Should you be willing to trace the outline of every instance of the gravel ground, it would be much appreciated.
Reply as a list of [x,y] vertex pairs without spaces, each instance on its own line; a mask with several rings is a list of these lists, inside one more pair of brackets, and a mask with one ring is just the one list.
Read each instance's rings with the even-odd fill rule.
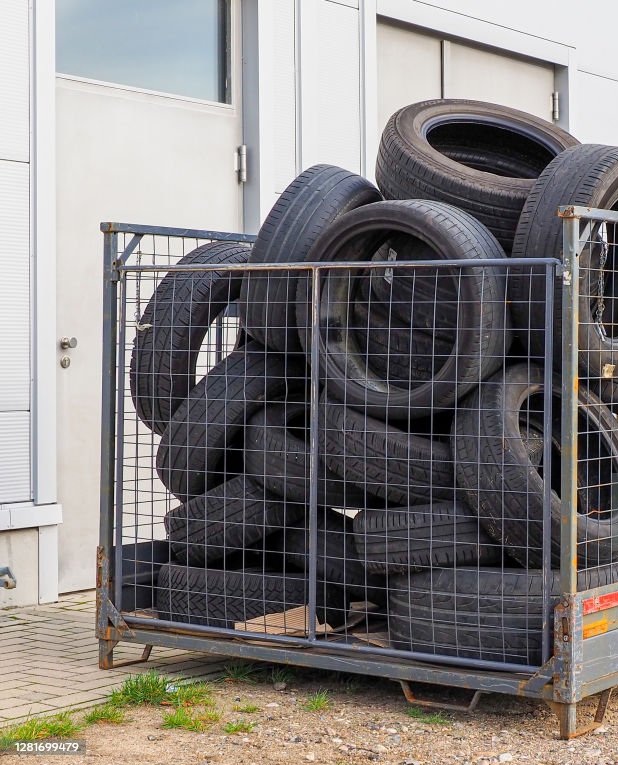
[[[259,765],[266,763],[303,765],[310,762],[339,765],[377,762],[386,765],[497,765],[508,762],[541,765],[618,765],[618,701],[610,703],[604,726],[597,732],[570,742],[557,740],[557,718],[541,703],[498,695],[484,695],[474,714],[444,713],[438,721],[424,713],[413,717],[398,685],[384,680],[295,670],[285,683],[274,685],[271,679],[254,682],[225,680],[213,686],[213,699],[222,718],[202,733],[160,728],[165,708],[139,707],[129,709],[126,721],[120,725],[98,724],[85,729],[79,736],[86,744],[86,753],[69,756],[27,755],[25,761],[53,765],[116,764],[151,765]],[[425,688],[416,690],[441,701],[463,701],[465,697],[456,690]],[[320,689],[328,692],[328,708],[318,712],[306,709],[307,700]],[[225,734],[224,724],[238,720],[255,723],[251,732]],[[1,764],[24,763],[23,755],[0,754]],[[594,701],[582,704],[582,719],[592,715]],[[259,708],[249,713],[234,708],[249,705]]]

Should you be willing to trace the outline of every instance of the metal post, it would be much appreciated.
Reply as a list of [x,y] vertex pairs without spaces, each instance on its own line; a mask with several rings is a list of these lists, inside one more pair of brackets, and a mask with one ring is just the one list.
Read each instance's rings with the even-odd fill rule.
[[[578,445],[578,341],[579,319],[579,218],[570,213],[563,221],[562,330],[563,334],[562,363],[561,496],[561,546],[560,563],[563,606],[569,610],[562,622],[572,624],[573,595],[577,592],[577,489]],[[576,666],[574,652],[577,638],[572,629],[567,629],[562,636],[562,640],[556,641],[557,665],[561,675],[555,684],[572,696],[575,683]],[[560,711],[560,728],[561,738],[569,738],[576,731],[576,720],[577,704],[567,698]]]
[[577,477],[578,457],[577,446],[578,424],[578,340],[579,318],[579,217],[564,217],[562,295],[562,328],[563,334],[562,365],[561,500],[562,515],[561,534],[561,588],[563,593],[572,594],[577,592]]
[[311,362],[310,385],[310,453],[309,457],[310,473],[309,516],[309,588],[308,595],[309,623],[308,636],[309,640],[315,640],[316,636],[317,576],[317,521],[318,503],[319,457],[318,453],[319,445],[318,435],[319,423],[319,310],[320,288],[320,271],[314,267],[311,272],[312,281],[311,300]]
[[551,592],[551,527],[552,523],[551,512],[552,502],[551,467],[553,414],[552,416],[553,393],[553,362],[554,342],[553,333],[555,266],[548,264],[544,268],[545,280],[545,337],[544,360],[544,421],[543,470],[543,536],[542,549],[543,571],[543,626],[542,663],[545,664],[550,658],[552,651],[551,629],[552,611],[550,596]]
[[105,616],[105,608],[110,596],[110,574],[109,563],[113,542],[115,450],[114,446],[115,420],[116,349],[117,335],[117,272],[115,266],[118,244],[118,236],[116,232],[104,231],[103,317],[102,386],[101,476],[99,549],[97,559],[97,625],[99,637],[100,667],[107,666],[112,660],[113,641],[105,639],[103,635],[108,626]]
[[[120,313],[118,317],[118,328],[115,332],[114,347],[119,349],[116,377],[116,430],[114,442],[115,450],[115,471],[113,484],[115,485],[115,552],[114,561],[110,561],[110,567],[111,577],[114,583],[113,602],[117,609],[122,609],[122,587],[123,553],[122,549],[123,537],[123,501],[125,488],[123,479],[124,459],[124,438],[125,366],[126,332],[128,319],[127,312],[126,277],[123,273],[121,280],[114,283],[116,287],[117,299],[115,304],[120,306]],[[120,293],[118,296],[118,285],[120,285]]]

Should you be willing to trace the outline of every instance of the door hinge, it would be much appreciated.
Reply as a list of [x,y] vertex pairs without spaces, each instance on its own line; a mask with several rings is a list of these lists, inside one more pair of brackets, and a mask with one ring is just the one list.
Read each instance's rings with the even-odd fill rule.
[[552,119],[555,121],[559,121],[560,117],[560,112],[559,91],[552,92],[551,101]]
[[239,183],[247,183],[247,146],[243,144],[236,149],[236,171]]

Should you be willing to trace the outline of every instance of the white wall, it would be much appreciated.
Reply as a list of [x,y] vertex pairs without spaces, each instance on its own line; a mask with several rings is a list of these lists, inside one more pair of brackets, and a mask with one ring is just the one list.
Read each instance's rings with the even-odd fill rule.
[[5,0],[1,7],[0,38],[0,344],[3,356],[0,365],[0,503],[25,502],[31,499],[32,491],[30,456],[31,368],[30,198],[30,65],[29,8],[27,0]]
[[25,529],[9,532],[0,533],[0,560],[2,564],[9,563],[18,585],[10,591],[0,587],[0,609],[10,606],[27,605],[37,602],[39,596],[38,577],[38,529]]

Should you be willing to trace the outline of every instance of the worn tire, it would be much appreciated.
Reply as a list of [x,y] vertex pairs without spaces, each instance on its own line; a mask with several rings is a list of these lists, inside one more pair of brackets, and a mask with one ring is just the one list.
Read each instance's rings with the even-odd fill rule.
[[403,108],[394,113],[384,129],[379,147],[376,168],[377,183],[386,199],[422,199],[442,201],[460,208],[476,218],[489,228],[506,250],[510,252],[520,213],[535,180],[556,155],[579,142],[557,126],[529,114],[503,106],[470,100],[442,99],[420,102]]
[[[342,586],[350,595],[352,600],[367,601],[382,605],[386,602],[386,580],[384,576],[371,574],[364,568],[354,545],[353,521],[342,514],[325,508],[318,508],[317,527],[317,562],[316,571],[318,580]],[[297,527],[288,527],[269,539],[269,545],[283,552],[286,560],[303,571],[309,571],[309,530]]]
[[[431,654],[539,666],[542,660],[543,590],[543,571],[497,568],[435,568],[422,573],[395,575],[389,578],[389,631],[393,647]],[[580,572],[578,576],[578,590],[584,590],[618,582],[618,566],[614,565]],[[561,596],[560,573],[553,570],[550,574],[550,602],[555,605]]]
[[423,435],[410,434],[382,421],[363,415],[323,395],[320,404],[320,445],[327,466],[343,478],[375,497],[395,506],[409,506],[441,501],[454,501],[456,493],[453,462],[448,444]]
[[184,504],[171,509],[165,516],[165,526],[175,560],[179,563],[191,566],[204,566],[227,557],[240,550],[245,550],[276,530],[297,522],[305,516],[305,506],[298,503],[287,502],[265,495],[264,489],[256,485],[248,476],[240,475]]
[[[317,238],[334,221],[349,210],[382,199],[379,191],[368,181],[353,173],[331,165],[315,165],[302,172],[284,191],[262,225],[249,258],[249,263],[296,263],[311,260],[310,254]],[[300,271],[278,271],[265,273],[254,271],[246,274],[242,284],[240,305],[243,325],[252,337],[270,349],[291,353],[302,351],[297,328],[295,302],[298,279],[305,278]]]
[[[615,210],[618,206],[618,147],[589,144],[570,148],[551,162],[535,183],[523,209],[514,242],[512,257],[559,257],[563,249],[563,220],[556,215],[559,205],[576,205]],[[584,376],[602,378],[605,365],[618,365],[618,336],[615,329],[618,316],[618,294],[615,279],[615,235],[609,235],[609,259],[604,282],[610,293],[600,323],[596,314],[601,246],[598,223],[593,226],[586,245],[579,256],[580,280],[579,321],[579,362]],[[509,287],[513,316],[522,339],[528,339],[530,352],[542,362],[545,350],[545,267],[518,268]],[[556,275],[554,283],[553,321],[554,327],[554,365],[558,370],[562,363],[562,275]],[[597,238],[599,245],[590,245]]]
[[361,561],[369,572],[393,574],[433,567],[477,564],[484,566],[501,564],[501,548],[486,534],[478,519],[463,502],[455,503],[440,503],[419,507],[378,510],[364,510],[356,515],[353,522],[355,546]]
[[[306,403],[270,402],[258,411],[248,420],[245,430],[245,473],[276,496],[309,505],[310,497],[310,454],[308,416],[308,407]],[[326,507],[361,507],[366,505],[368,499],[364,493],[343,481],[341,477],[325,468],[321,459],[319,471],[317,504]]]
[[[201,625],[221,628],[234,629],[234,624],[267,614],[273,614],[308,604],[308,581],[303,573],[246,570],[236,571],[198,568],[167,564],[161,567],[157,584],[157,611],[160,619],[191,625]],[[331,626],[337,627],[345,622],[349,601],[342,588],[318,582],[316,613],[320,622],[328,621]]]
[[[352,280],[346,271],[335,270],[324,273],[320,307],[319,351],[322,378],[327,379],[332,394],[348,406],[375,417],[406,421],[425,416],[431,411],[449,409],[454,402],[501,366],[511,341],[509,312],[506,303],[506,284],[504,270],[498,267],[479,267],[466,268],[460,280],[458,307],[458,329],[449,353],[441,367],[412,387],[390,385],[368,367],[355,335],[350,330],[349,305]],[[498,242],[485,227],[466,213],[441,203],[411,200],[405,201],[378,202],[350,212],[329,227],[316,245],[317,256],[323,261],[356,260],[369,260],[385,239],[398,232],[431,245],[436,259],[451,259],[466,262],[491,258],[508,261]],[[297,315],[307,317],[309,301],[303,284],[299,283]]]
[[[530,440],[522,437],[522,430],[530,426],[543,437],[543,395],[544,369],[525,363],[516,365],[498,373],[459,405],[452,432],[452,448],[457,482],[463,491],[467,502],[491,537],[504,545],[510,556],[527,568],[542,567],[544,484],[540,469],[540,457],[536,464],[530,453]],[[618,464],[618,434],[614,414],[592,393],[583,387],[579,388],[579,415],[578,512],[577,533],[579,562],[586,567],[610,563],[618,559],[618,513],[612,506],[612,471]],[[561,532],[561,500],[554,489],[551,502],[551,560],[554,567],[560,566]],[[552,441],[555,457],[559,459],[561,385],[559,379],[553,387],[553,406]]]
[[235,453],[232,449],[235,439],[242,438],[245,421],[268,400],[284,397],[290,392],[292,397],[297,390],[302,401],[306,400],[303,386],[307,376],[304,360],[276,353],[268,352],[256,342],[251,342],[241,349],[234,351],[207,374],[191,391],[189,395],[177,410],[163,435],[157,452],[156,463],[157,472],[164,485],[183,503],[223,482],[236,472],[242,472],[242,443]]
[[395,235],[389,239],[386,248],[380,248],[372,259],[373,263],[385,262],[385,269],[372,269],[370,301],[379,302],[388,307],[388,312],[409,326],[435,334],[452,346],[456,332],[458,313],[458,295],[457,272],[452,270],[423,268],[414,270],[396,267],[396,261],[417,261],[434,259],[433,251],[427,243],[400,235]]
[[[229,304],[239,297],[242,278],[242,272],[205,270],[201,272],[170,272],[161,280],[139,320],[131,357],[129,378],[132,400],[139,418],[156,433],[161,435],[167,426],[171,417],[195,384],[196,363],[205,336],[216,317],[222,314]],[[177,265],[242,263],[247,261],[250,251],[250,247],[230,242],[213,242],[197,248],[180,259]]]
[[397,314],[394,306],[377,302],[364,302],[357,298],[354,302],[350,324],[354,334],[354,338],[365,367],[369,369],[383,381],[397,386],[403,384],[409,388],[431,378],[444,364],[451,353],[455,340],[455,333],[431,333],[423,329],[411,329],[409,324]]

